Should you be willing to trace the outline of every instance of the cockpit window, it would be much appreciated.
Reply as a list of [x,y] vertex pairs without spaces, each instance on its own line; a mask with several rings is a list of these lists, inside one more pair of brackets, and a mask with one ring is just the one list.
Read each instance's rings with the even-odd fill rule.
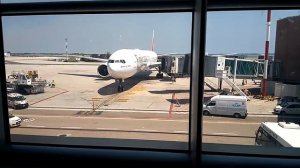
[[125,65],[125,60],[109,60],[108,63],[124,63]]

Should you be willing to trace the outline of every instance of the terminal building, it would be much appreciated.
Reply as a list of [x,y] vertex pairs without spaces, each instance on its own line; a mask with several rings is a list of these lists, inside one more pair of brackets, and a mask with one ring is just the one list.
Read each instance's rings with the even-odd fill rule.
[[300,97],[300,37],[300,16],[293,16],[278,20],[277,23],[276,36],[274,61],[279,63],[280,67],[280,72],[279,77],[276,81],[274,95],[279,97],[286,96],[291,96]]
[[276,39],[275,46],[275,55],[274,60],[280,63],[281,68],[281,72],[279,81],[282,82],[292,84],[300,84],[300,37],[300,16],[295,16],[291,17],[288,17],[277,21]]

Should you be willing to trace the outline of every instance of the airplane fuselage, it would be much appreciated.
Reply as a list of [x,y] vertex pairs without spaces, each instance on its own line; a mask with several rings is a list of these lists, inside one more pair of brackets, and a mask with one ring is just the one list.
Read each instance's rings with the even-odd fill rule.
[[113,53],[110,57],[107,63],[107,69],[110,76],[116,79],[125,79],[130,77],[141,71],[148,70],[150,65],[155,62],[157,62],[157,55],[155,52],[147,50],[131,49],[122,49]]

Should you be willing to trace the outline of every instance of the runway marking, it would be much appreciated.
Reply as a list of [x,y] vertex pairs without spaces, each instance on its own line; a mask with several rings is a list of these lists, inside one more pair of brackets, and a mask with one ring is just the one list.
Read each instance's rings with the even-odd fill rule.
[[81,129],[81,127],[61,127],[59,128],[66,129]]
[[239,134],[233,133],[211,133],[211,135],[226,135],[237,136]]
[[175,133],[186,133],[187,135],[188,131],[172,131]]
[[[169,112],[168,110],[160,109],[146,110],[148,109],[143,110],[131,109],[102,109],[100,108],[94,111],[98,112],[102,112],[119,113],[149,113],[166,114]],[[33,110],[44,110],[55,111],[59,110],[66,111],[70,111],[87,110],[91,110],[91,108],[85,107],[81,108],[63,107],[30,107],[26,109]],[[181,114],[187,114],[190,112],[186,111],[180,111],[174,110],[174,113]]]
[[154,130],[144,129],[134,129],[132,130],[137,131],[150,132],[158,132],[158,130]]
[[26,127],[32,127],[43,128],[47,126],[45,126],[33,125],[26,125]]
[[[30,107],[26,109],[31,110],[44,110],[55,111],[59,110],[64,111],[76,111],[85,110],[89,110],[92,108],[66,108],[68,107],[64,108],[62,108],[58,107],[60,108],[52,107]],[[96,111],[98,111],[97,109]]]
[[52,98],[60,95],[66,93],[70,91],[60,88],[58,88],[63,90],[63,91],[54,95],[48,97],[37,101],[30,104],[31,105],[33,105],[41,102]]
[[[147,113],[152,114],[150,113],[159,114],[168,114],[169,112],[168,110],[162,109],[155,109],[151,110],[145,109],[146,110],[128,109],[104,109],[98,108],[100,109],[95,110],[95,112],[99,112],[118,113]],[[70,107],[30,107],[26,109],[33,110],[44,110],[55,111],[59,110],[64,111],[72,111],[87,110],[91,110],[91,108],[85,107],[79,108],[81,107],[76,108]],[[270,117],[274,118],[279,117],[270,112],[270,114],[264,114],[266,113],[258,114],[259,113],[252,114],[248,114],[248,117]],[[189,111],[184,111],[180,110],[180,111],[175,110],[171,113],[176,114],[180,114],[185,115],[189,114]]]
[[176,122],[190,122],[187,120],[182,119],[178,120],[163,119],[155,118],[144,119],[132,118],[120,118],[122,117],[115,118],[117,117],[112,118],[102,117],[97,117],[99,116],[95,117],[93,116],[89,117],[83,116],[85,117],[73,116],[46,116],[30,115],[18,115],[22,117],[26,117],[24,116],[28,117],[43,118],[67,118],[82,119],[86,119],[84,118],[88,119],[103,120],[129,120],[146,121],[159,121]]
[[121,129],[113,128],[95,128],[98,130],[119,130]]
[[21,118],[23,122],[31,122],[35,120],[34,118],[25,118],[23,119]]
[[205,121],[202,123],[213,124],[236,124],[240,125],[238,124],[250,125],[248,124],[255,125],[262,123],[260,122],[250,122],[244,123],[246,122],[238,122],[224,121],[213,121],[215,122],[209,121]]

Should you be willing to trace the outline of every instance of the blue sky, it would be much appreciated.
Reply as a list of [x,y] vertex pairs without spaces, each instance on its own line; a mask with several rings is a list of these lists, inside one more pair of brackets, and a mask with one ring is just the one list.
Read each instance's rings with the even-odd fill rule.
[[[61,15],[39,16],[11,16],[3,17],[4,46],[5,51],[18,52],[54,52],[65,53],[65,38],[68,38],[68,48],[69,52],[91,53],[100,53],[113,52],[122,48],[129,48],[150,49],[152,35],[152,31],[155,30],[155,51],[159,53],[189,53],[191,50],[191,37],[192,13],[162,13],[160,14],[123,14],[111,15],[107,14],[103,15]],[[207,34],[206,53],[263,53],[266,37],[266,11],[243,11],[221,12],[209,12],[207,19]],[[290,16],[300,15],[297,9],[292,11],[272,11],[271,35],[270,52],[274,52],[274,44],[276,28],[276,20]]]
[[[264,53],[266,37],[266,32],[267,28],[266,24],[266,20],[267,10],[262,10],[260,11],[237,11],[215,12],[209,12],[207,18],[207,23],[206,52],[209,53]],[[300,16],[299,10],[281,11],[277,10],[272,10],[271,23],[270,46],[270,52],[274,53],[275,49],[276,26],[276,22],[278,19],[282,19],[289,16]]]
[[95,53],[101,53],[112,52],[118,49],[125,48],[151,49],[152,32],[155,31],[155,50],[159,53],[188,53],[191,49],[191,27],[192,17],[191,13],[165,13],[161,14],[120,14],[114,15],[110,14],[96,15],[89,14],[81,15],[63,15],[41,16],[9,16],[3,18],[4,45],[6,51],[17,52],[65,52],[65,38],[68,38],[68,48],[70,52]]

